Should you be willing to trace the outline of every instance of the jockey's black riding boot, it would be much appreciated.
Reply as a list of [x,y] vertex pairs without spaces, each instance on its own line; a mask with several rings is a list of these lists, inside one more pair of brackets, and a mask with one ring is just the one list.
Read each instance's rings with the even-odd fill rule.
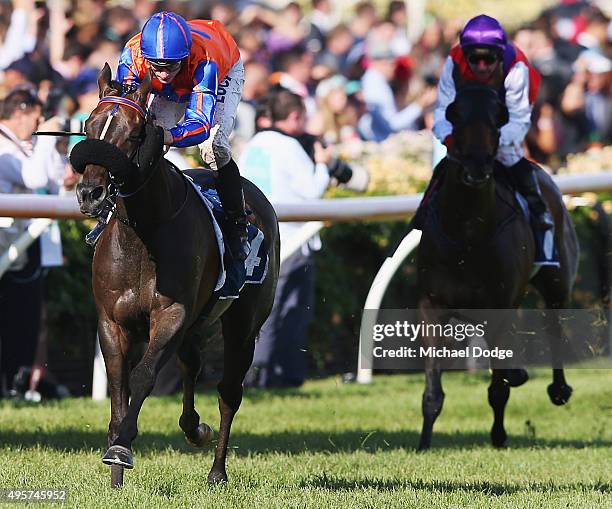
[[112,216],[115,206],[115,202],[113,197],[107,197],[103,203],[101,210],[97,217],[97,223],[91,231],[84,237],[87,244],[92,246],[96,243]]
[[542,197],[536,173],[537,167],[525,158],[521,158],[521,160],[509,168],[516,180],[519,192],[524,196],[527,201],[529,209],[534,218],[535,225],[538,229],[545,230],[552,228],[554,225],[553,219]]
[[219,173],[217,181],[217,191],[224,210],[229,219],[229,225],[227,233],[228,237],[228,246],[233,256],[240,260],[245,260],[249,254],[250,248],[248,242],[247,227],[248,223],[246,215],[244,198],[241,179],[238,167],[234,160],[230,159],[228,163],[219,169]]

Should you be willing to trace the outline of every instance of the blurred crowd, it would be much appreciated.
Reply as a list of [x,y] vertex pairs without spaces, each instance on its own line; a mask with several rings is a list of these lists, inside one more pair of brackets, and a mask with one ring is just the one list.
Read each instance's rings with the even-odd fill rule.
[[[257,106],[273,85],[279,84],[304,98],[308,116],[307,131],[329,143],[359,144],[361,140],[382,141],[394,132],[430,128],[436,96],[436,85],[443,63],[465,20],[445,20],[426,15],[423,31],[414,41],[408,38],[406,2],[396,0],[385,3],[363,1],[341,9],[330,0],[306,2],[214,2],[133,0],[128,2],[50,0],[46,2],[27,0],[0,3],[0,36],[2,40],[0,96],[17,86],[35,86],[46,118],[59,114],[63,118],[85,119],[97,102],[97,74],[106,61],[115,70],[123,44],[158,10],[173,10],[187,19],[201,18],[222,20],[237,40],[246,66],[246,82],[234,141],[237,150],[254,135]],[[535,20],[510,32],[511,39],[524,51],[545,78],[534,113],[533,128],[528,137],[530,155],[545,164],[559,165],[568,153],[579,152],[595,144],[609,144],[612,137],[611,93],[612,81],[612,30],[609,19],[596,2],[565,0],[543,11]]]

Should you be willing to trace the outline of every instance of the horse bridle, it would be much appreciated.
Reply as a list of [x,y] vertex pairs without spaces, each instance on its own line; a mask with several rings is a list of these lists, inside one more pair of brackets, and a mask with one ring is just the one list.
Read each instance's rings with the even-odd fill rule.
[[[143,120],[143,122],[136,147],[134,151],[128,158],[133,161],[137,156],[140,145],[144,137],[144,131],[145,125],[148,120],[148,116],[145,110],[135,101],[123,96],[104,96],[99,100],[98,105],[103,104],[115,104],[114,108],[108,113],[107,119],[99,136],[97,139],[104,140],[112,121],[118,112],[120,106],[124,106],[136,111]],[[115,185],[111,174],[109,172],[109,177],[113,186]],[[116,188],[114,195],[118,195],[118,191]]]
[[[139,136],[139,141],[134,152],[127,157],[132,161],[137,157],[145,131],[146,122],[149,120],[149,116],[145,110],[136,102],[126,97],[120,96],[103,96],[99,101],[98,105],[109,103],[116,105],[109,113],[101,133],[98,139],[103,140],[113,119],[118,112],[120,106],[128,107],[136,111],[143,120],[143,122]],[[113,179],[112,173],[108,172],[110,182],[108,184],[106,201],[114,207],[115,203],[113,199],[118,196],[124,198],[132,196],[138,193],[149,181],[152,177],[153,173],[151,171],[145,180],[136,190],[126,194],[119,192],[118,188]],[[137,226],[135,222],[129,220],[129,218],[123,218],[117,215],[117,219],[124,224],[134,228]],[[171,216],[170,221],[177,216],[183,209],[188,199],[188,192],[186,192],[184,201],[177,211]]]
[[143,127],[147,120],[147,114],[143,108],[135,101],[126,97],[120,96],[103,96],[99,101],[98,105],[103,104],[115,104],[114,108],[108,113],[107,119],[100,135],[97,139],[104,140],[105,137],[112,121],[118,112],[120,106],[125,106],[137,112],[143,120]]

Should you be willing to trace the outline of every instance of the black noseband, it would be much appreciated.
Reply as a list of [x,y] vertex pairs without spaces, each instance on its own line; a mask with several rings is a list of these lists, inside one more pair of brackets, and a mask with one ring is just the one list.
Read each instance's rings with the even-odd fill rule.
[[93,139],[87,139],[77,143],[71,152],[70,161],[73,167],[78,173],[82,174],[88,164],[94,164],[104,167],[116,177],[126,176],[128,172],[134,169],[134,165],[127,156],[119,148],[112,144],[103,140]]

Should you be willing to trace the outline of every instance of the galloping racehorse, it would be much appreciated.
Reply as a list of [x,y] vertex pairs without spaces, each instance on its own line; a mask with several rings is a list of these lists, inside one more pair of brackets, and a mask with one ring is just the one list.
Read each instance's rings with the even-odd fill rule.
[[[494,160],[499,141],[499,128],[508,121],[508,113],[495,91],[483,85],[472,85],[458,91],[455,101],[447,110],[447,119],[453,124],[456,152],[452,158],[444,161],[442,182],[425,223],[418,253],[418,294],[421,317],[427,322],[435,322],[441,309],[514,309],[520,304],[530,281],[543,297],[548,309],[561,309],[567,306],[577,271],[578,247],[575,231],[558,189],[550,177],[542,171],[538,171],[540,185],[555,222],[555,243],[558,251],[560,266],[543,266],[531,281],[535,250],[534,237],[528,220],[519,210],[511,187],[495,181]],[[507,436],[503,425],[504,411],[512,386],[519,386],[527,380],[527,372],[521,369],[506,370],[493,369],[487,397],[495,415],[490,437],[494,446],[504,446]],[[442,408],[444,397],[441,382],[441,369],[434,359],[428,358],[425,365],[426,383],[422,404],[424,421],[419,446],[420,450],[430,448],[433,425]],[[548,388],[549,397],[554,404],[561,405],[568,401],[572,390],[565,380],[563,369],[553,369],[553,381]],[[561,331],[559,321],[550,324],[558,341],[551,344],[554,368],[562,366],[560,355]]]
[[[224,342],[224,372],[219,387],[220,426],[214,461],[207,481],[214,483],[227,480],[225,463],[231,424],[242,400],[244,376],[252,361],[255,338],[272,307],[279,267],[279,242],[277,218],[271,204],[253,184],[244,180],[245,197],[251,212],[250,219],[264,234],[268,260],[267,274],[260,285],[246,284],[237,300],[211,300],[221,265],[213,223],[191,183],[162,157],[163,140],[158,129],[146,121],[145,106],[151,85],[149,75],[136,91],[123,96],[121,85],[111,81],[111,69],[106,65],[99,76],[100,101],[85,124],[87,138],[74,148],[71,159],[75,168],[84,174],[77,193],[82,213],[94,216],[114,187],[118,192],[116,213],[97,243],[93,261],[93,290],[99,318],[99,335],[111,392],[111,416],[108,436],[109,448],[102,460],[112,466],[112,485],[116,487],[123,484],[123,468],[133,468],[131,445],[137,434],[137,419],[144,400],[152,390],[158,371],[175,351],[183,374],[183,409],[179,424],[188,442],[197,447],[203,446],[212,437],[212,429],[200,420],[194,406],[194,385],[200,369],[200,342],[208,326],[220,318]],[[149,343],[140,362],[130,371],[129,350],[138,340]]]

